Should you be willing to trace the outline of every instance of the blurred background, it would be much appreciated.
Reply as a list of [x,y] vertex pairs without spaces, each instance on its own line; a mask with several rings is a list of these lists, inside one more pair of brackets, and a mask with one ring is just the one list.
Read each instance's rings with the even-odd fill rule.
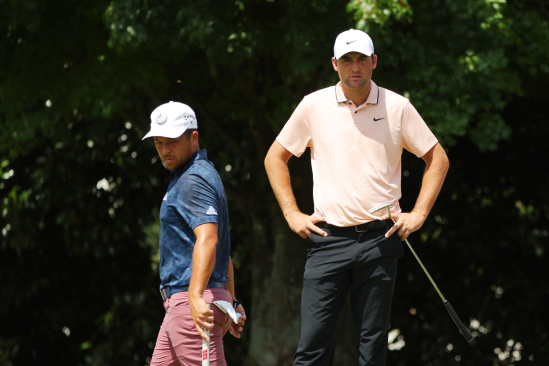
[[[377,84],[408,97],[447,150],[452,167],[428,221],[409,239],[446,298],[477,338],[469,345],[458,331],[424,273],[408,250],[400,261],[390,327],[389,366],[442,366],[549,365],[548,317],[543,315],[549,304],[548,259],[549,171],[546,159],[549,133],[547,90],[549,79],[549,2],[545,0],[321,0],[161,1],[139,0],[88,1],[0,0],[0,365],[147,365],[150,359],[164,311],[158,289],[158,211],[169,180],[151,141],[140,141],[149,128],[151,110],[170,100],[187,103],[196,111],[202,144],[224,181],[230,207],[232,254],[236,268],[236,292],[249,317],[241,340],[225,337],[228,365],[291,366],[299,335],[299,306],[307,243],[289,230],[269,186],[262,163],[268,148],[303,96],[339,81],[330,63],[336,35],[350,28],[362,29],[372,36],[379,62],[373,78]],[[301,210],[313,212],[310,156],[290,159],[292,182]],[[420,187],[424,163],[408,152],[403,152],[403,209],[411,211]],[[332,361],[333,366],[353,365],[352,320],[346,308],[340,319]]]

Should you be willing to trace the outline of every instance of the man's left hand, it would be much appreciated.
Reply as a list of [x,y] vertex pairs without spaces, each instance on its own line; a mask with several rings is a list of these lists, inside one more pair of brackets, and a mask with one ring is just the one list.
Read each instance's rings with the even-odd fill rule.
[[236,313],[240,314],[241,315],[239,319],[238,318],[238,323],[235,323],[231,321],[232,323],[229,329],[229,331],[233,336],[237,338],[241,338],[240,332],[242,332],[246,319],[246,315],[243,307],[240,303],[235,309]]
[[[395,220],[395,224],[393,226],[385,235],[386,238],[389,238],[392,234],[398,230],[397,234],[403,242],[411,233],[420,229],[423,224],[426,218],[418,212],[411,212],[409,213],[392,214],[393,219]],[[382,220],[389,219],[389,214],[382,215]]]

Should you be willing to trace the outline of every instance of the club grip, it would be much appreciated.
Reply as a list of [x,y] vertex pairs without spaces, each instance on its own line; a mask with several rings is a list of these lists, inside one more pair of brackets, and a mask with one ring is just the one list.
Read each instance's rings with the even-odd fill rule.
[[450,302],[447,301],[443,303],[451,317],[452,318],[462,334],[468,342],[472,341],[474,337],[461,321],[457,314],[454,310],[450,303]]

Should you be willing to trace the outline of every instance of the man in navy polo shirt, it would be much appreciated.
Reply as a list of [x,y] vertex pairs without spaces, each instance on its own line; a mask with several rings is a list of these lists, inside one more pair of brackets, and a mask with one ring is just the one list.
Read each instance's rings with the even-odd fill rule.
[[[201,365],[202,339],[210,340],[210,365],[225,365],[222,337],[228,329],[238,339],[246,318],[243,307],[236,300],[234,292],[234,274],[230,251],[229,218],[226,198],[222,182],[212,163],[207,160],[206,150],[199,150],[196,115],[186,104],[170,102],[157,107],[151,114],[151,130],[144,138],[153,137],[156,148],[164,166],[170,171],[170,182],[160,210],[160,290],[166,312],[152,357],[151,365]],[[241,316],[237,324],[215,306],[209,307],[212,302],[222,300],[237,305],[236,310]],[[210,330],[210,338],[204,333],[204,328]]]

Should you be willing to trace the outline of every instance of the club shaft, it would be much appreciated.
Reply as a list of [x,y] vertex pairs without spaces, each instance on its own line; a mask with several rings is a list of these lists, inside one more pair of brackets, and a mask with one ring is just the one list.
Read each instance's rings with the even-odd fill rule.
[[[210,342],[203,339],[202,342],[202,351],[201,355],[202,361],[202,366],[210,366]],[[210,332],[208,329],[204,328],[204,330],[207,336],[210,337]]]
[[406,238],[405,241],[409,248],[412,253],[418,262],[430,281],[440,297],[444,303],[448,302],[447,301],[439,289],[427,270],[426,269],[420,259],[415,252],[410,244]]
[[[201,351],[202,366],[210,366],[210,340],[208,340],[202,339],[202,353]],[[208,337],[209,339],[210,337],[210,330],[206,328],[202,328]],[[210,304],[206,304],[209,306],[210,308]]]
[[[409,248],[412,253],[418,262],[430,281],[440,297],[444,303],[448,302],[447,301],[432,278],[420,259],[416,253],[407,239],[405,239],[405,241]],[[390,208],[389,210],[388,208],[388,212],[389,218],[394,222],[392,223],[396,223],[391,214]]]
[[[405,239],[406,244],[414,256],[435,289],[442,300],[449,314],[459,329],[462,334],[468,342],[472,341],[474,337],[460,319],[449,302],[445,298],[434,281],[418,256],[407,239]],[[395,224],[396,223],[391,214],[390,209],[388,209],[388,213],[389,217]]]

